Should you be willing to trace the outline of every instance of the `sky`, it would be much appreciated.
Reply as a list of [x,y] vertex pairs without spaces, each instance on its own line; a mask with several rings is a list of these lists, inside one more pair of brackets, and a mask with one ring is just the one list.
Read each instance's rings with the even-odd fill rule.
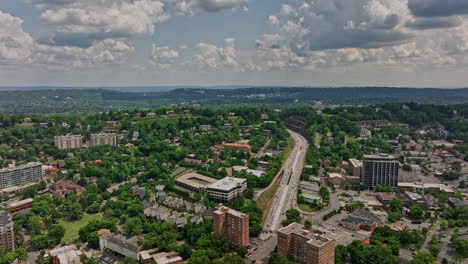
[[303,86],[389,86],[412,87],[468,87],[468,0],[1,0],[0,5],[0,86],[158,86],[179,85],[202,86],[227,85]]

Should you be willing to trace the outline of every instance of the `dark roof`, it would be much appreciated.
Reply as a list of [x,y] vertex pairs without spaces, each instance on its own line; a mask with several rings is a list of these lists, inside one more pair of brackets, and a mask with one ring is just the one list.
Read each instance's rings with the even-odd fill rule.
[[108,241],[117,245],[121,247],[137,253],[139,252],[141,247],[135,244],[129,243],[127,239],[126,241],[125,238],[117,236],[112,236],[107,239]]
[[0,226],[4,226],[10,224],[12,221],[10,213],[9,213],[5,211],[0,211]]
[[370,226],[376,223],[380,222],[380,218],[379,218],[371,212],[364,209],[358,209],[341,221],[352,224],[357,225],[363,225]]

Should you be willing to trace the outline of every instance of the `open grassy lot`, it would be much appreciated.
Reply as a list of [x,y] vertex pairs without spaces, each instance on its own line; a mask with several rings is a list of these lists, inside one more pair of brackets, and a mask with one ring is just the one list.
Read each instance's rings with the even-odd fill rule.
[[65,234],[63,240],[62,238],[62,242],[72,242],[78,239],[79,235],[78,233],[80,228],[81,228],[86,225],[89,221],[94,220],[98,220],[102,218],[102,214],[84,214],[82,218],[78,221],[71,222],[62,220],[58,221],[60,225],[65,228]]
[[263,209],[262,226],[264,222],[265,221],[271,207],[272,202],[275,195],[278,189],[279,185],[279,181],[277,181],[267,190],[262,193],[257,202],[257,207]]
[[315,210],[310,206],[306,204],[298,204],[299,207],[302,211],[307,212],[312,212],[317,211]]

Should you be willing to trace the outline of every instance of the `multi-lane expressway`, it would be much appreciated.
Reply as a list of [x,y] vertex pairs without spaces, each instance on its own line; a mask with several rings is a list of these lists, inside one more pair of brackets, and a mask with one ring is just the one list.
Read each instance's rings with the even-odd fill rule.
[[295,142],[295,144],[283,167],[284,172],[280,180],[279,186],[274,198],[263,228],[265,232],[274,231],[281,227],[281,223],[285,218],[285,212],[289,209],[294,207],[296,202],[299,183],[308,144],[307,140],[301,135],[290,130],[288,130]]

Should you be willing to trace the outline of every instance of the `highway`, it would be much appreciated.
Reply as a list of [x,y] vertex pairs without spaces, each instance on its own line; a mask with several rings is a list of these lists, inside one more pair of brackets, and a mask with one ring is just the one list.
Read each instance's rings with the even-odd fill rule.
[[275,231],[281,227],[281,223],[285,218],[285,212],[289,209],[294,207],[297,197],[297,192],[303,167],[303,163],[306,154],[308,141],[304,137],[290,130],[288,130],[295,142],[294,147],[284,166],[284,173],[282,177],[276,194],[272,203],[272,206],[269,212],[263,228],[264,232],[268,232]]

